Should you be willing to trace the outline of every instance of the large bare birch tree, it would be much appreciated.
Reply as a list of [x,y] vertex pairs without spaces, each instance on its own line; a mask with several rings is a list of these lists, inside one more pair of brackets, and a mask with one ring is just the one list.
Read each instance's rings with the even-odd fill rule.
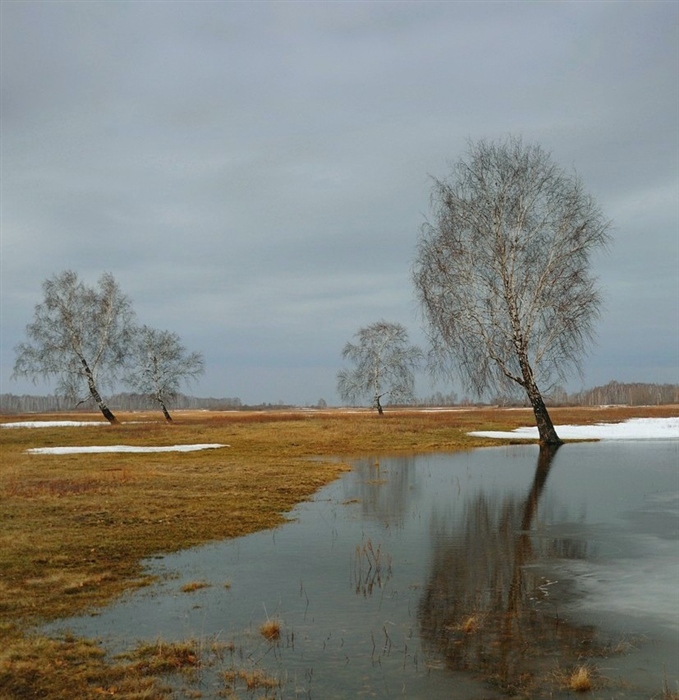
[[116,418],[100,395],[101,387],[112,383],[121,369],[127,356],[133,328],[133,311],[129,298],[122,293],[112,274],[106,272],[99,278],[96,288],[85,285],[74,271],[66,271],[43,282],[44,300],[35,307],[34,319],[26,328],[28,341],[17,346],[13,377],[58,379],[56,392],[79,403],[91,397],[109,423],[118,423]]
[[466,157],[454,165],[449,180],[434,180],[431,200],[434,220],[423,225],[414,270],[414,281],[432,343],[432,365],[446,372],[457,370],[468,388],[480,395],[492,387],[520,386],[532,404],[542,444],[560,443],[539,389],[564,378],[574,369],[579,370],[581,358],[593,336],[593,327],[600,310],[600,294],[590,270],[590,255],[607,243],[609,223],[591,196],[586,193],[578,176],[557,166],[540,146],[525,144],[520,137],[509,137],[503,141],[471,143]]
[[337,376],[338,391],[343,401],[353,401],[369,395],[372,399],[374,408],[382,415],[383,409],[381,401],[382,397],[388,394],[390,401],[394,403],[411,401],[414,396],[414,373],[421,361],[422,353],[418,347],[410,344],[407,331],[401,324],[379,321],[361,329],[355,334],[356,343],[347,342],[342,352],[343,358],[352,362],[354,366],[340,370]]

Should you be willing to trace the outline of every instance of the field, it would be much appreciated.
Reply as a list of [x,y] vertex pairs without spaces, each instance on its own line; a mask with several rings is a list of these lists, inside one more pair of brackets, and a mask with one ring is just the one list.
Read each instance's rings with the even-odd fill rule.
[[[169,670],[190,671],[199,663],[197,650],[166,647],[149,652],[148,645],[126,658],[108,662],[94,640],[50,639],[32,633],[37,624],[102,607],[124,591],[149,584],[140,562],[144,558],[279,525],[285,513],[348,468],[351,456],[464,449],[500,442],[467,436],[468,430],[505,430],[533,423],[530,410],[469,409],[444,411],[389,411],[381,418],[369,412],[328,411],[266,412],[177,412],[173,424],[166,424],[158,414],[120,414],[121,426],[0,429],[0,638],[0,698],[93,698],[97,697],[154,698],[167,696],[160,677]],[[632,417],[678,416],[678,406],[653,407],[569,408],[551,410],[555,424],[617,421]],[[219,443],[229,447],[198,452],[38,455],[25,453],[31,447],[99,445],[159,446]],[[0,423],[22,420],[101,420],[100,414],[0,416]]]

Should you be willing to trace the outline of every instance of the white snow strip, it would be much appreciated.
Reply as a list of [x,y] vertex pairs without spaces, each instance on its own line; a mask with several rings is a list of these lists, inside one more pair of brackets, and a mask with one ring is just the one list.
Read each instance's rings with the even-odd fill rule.
[[[594,425],[561,425],[555,426],[557,434],[563,439],[633,440],[679,439],[679,416],[670,418],[635,418],[619,423],[601,423]],[[510,432],[492,431],[472,431],[470,435],[482,437],[510,439],[539,439],[537,427],[522,427]]]
[[1,424],[1,428],[31,428],[54,427],[66,427],[110,425],[109,421],[66,421],[25,421],[6,423]]
[[192,445],[182,445],[150,447],[122,445],[71,447],[57,447],[31,448],[25,451],[32,454],[60,454],[107,453],[118,453],[122,452],[133,453],[168,452],[176,451],[181,452],[189,452],[201,450],[228,447],[230,445],[218,444],[196,444]]

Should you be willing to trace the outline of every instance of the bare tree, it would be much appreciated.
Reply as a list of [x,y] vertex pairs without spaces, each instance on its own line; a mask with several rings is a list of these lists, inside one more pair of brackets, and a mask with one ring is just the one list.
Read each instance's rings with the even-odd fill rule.
[[409,343],[407,331],[401,324],[379,321],[361,329],[356,333],[357,343],[347,343],[342,352],[342,356],[355,364],[353,368],[340,370],[337,377],[339,393],[343,401],[353,401],[365,396],[372,396],[373,406],[381,416],[384,412],[380,399],[388,393],[391,403],[411,401],[414,396],[414,373],[422,358],[422,351]]
[[129,298],[122,293],[112,274],[106,272],[100,277],[96,288],[84,285],[74,271],[66,271],[43,282],[44,301],[36,306],[33,322],[25,328],[29,341],[17,346],[13,378],[24,376],[35,380],[39,377],[59,379],[56,392],[81,403],[91,396],[109,423],[118,422],[101,397],[100,386],[112,383],[123,366],[132,332],[133,312]]
[[432,193],[433,222],[423,225],[414,271],[414,280],[432,342],[432,365],[445,373],[457,368],[469,389],[480,395],[493,386],[521,386],[533,408],[542,444],[560,444],[538,385],[548,385],[580,367],[581,357],[593,335],[593,323],[599,314],[600,296],[589,270],[591,252],[607,244],[609,224],[576,175],[559,168],[539,145],[526,145],[518,136],[497,143],[481,141],[470,145],[467,159],[455,164],[450,181],[435,180]]
[[201,354],[197,352],[188,353],[176,333],[154,329],[144,325],[136,330],[132,350],[134,364],[125,376],[124,381],[132,388],[153,398],[159,405],[167,421],[172,421],[167,405],[170,400],[177,396],[181,383],[188,383],[194,380],[204,372],[204,362]]

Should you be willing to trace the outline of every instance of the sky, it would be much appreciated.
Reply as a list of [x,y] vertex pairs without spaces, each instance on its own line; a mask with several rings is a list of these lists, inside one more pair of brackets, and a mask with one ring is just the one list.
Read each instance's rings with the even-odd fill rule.
[[[612,246],[592,260],[605,299],[596,342],[567,389],[574,391],[612,381],[679,383],[679,4],[673,1],[465,2],[125,2],[1,1],[0,320],[0,393],[52,393],[54,385],[11,380],[16,345],[23,341],[44,280],[70,268],[89,284],[110,271],[133,302],[139,322],[178,333],[187,349],[203,353],[206,372],[188,392],[198,396],[239,397],[245,403],[335,404],[342,348],[361,327],[382,319],[405,325],[412,341],[427,347],[411,277],[420,228],[428,217],[432,177],[445,178],[472,141],[517,135],[543,146],[562,167],[575,170],[612,224]],[[418,395],[461,389],[457,383],[432,386],[424,375],[418,379]]]

